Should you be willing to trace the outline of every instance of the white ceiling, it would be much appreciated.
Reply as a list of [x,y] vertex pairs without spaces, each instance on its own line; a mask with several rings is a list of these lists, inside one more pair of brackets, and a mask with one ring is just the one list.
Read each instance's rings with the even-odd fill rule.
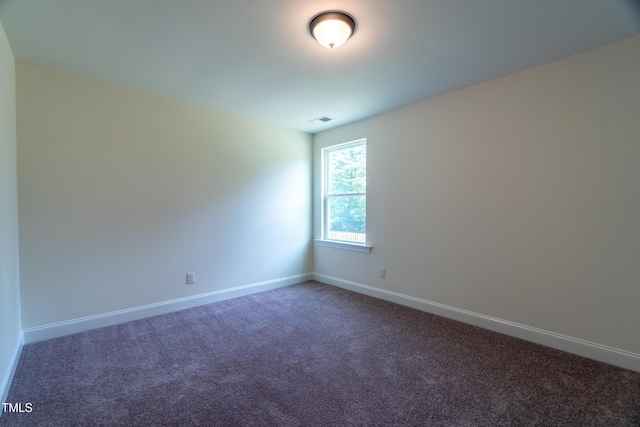
[[[541,64],[640,33],[640,18],[637,0],[177,0],[0,0],[0,18],[17,59],[296,129],[314,133],[434,96]],[[343,46],[333,51],[322,47],[307,33],[308,20],[320,11],[334,9],[349,12],[359,22],[356,34]],[[313,125],[309,121],[325,114],[336,121]]]

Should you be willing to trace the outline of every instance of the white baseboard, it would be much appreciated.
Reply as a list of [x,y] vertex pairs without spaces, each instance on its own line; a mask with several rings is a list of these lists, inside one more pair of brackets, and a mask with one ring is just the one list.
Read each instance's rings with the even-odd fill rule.
[[312,276],[314,280],[345,289],[441,316],[539,344],[638,372],[640,372],[640,354],[630,352],[552,332],[496,318],[406,295],[319,273],[313,273]]
[[192,296],[135,307],[121,310],[34,327],[24,329],[24,343],[27,344],[48,339],[64,336],[102,327],[114,325],[130,321],[181,310],[197,306],[283,287],[311,280],[311,273],[305,273],[236,287]]
[[11,357],[5,371],[0,379],[0,402],[6,402],[6,401],[17,366],[18,362],[20,358],[21,352],[24,342],[24,337],[23,332],[20,332],[13,349]]

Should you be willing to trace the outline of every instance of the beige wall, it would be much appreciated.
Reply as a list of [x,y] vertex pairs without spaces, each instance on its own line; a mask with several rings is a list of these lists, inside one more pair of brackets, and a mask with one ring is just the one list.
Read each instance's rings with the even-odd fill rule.
[[15,61],[3,28],[0,23],[0,398],[3,403],[4,393],[8,391],[8,383],[12,375],[13,359],[20,344],[21,336],[19,258],[18,227],[18,211],[16,163],[16,106]]
[[[374,247],[370,255],[318,246],[314,250],[314,268],[316,272],[632,352],[640,353],[640,261],[640,37],[635,37],[538,67],[457,91],[314,136],[315,179],[314,235],[320,237],[319,162],[321,147],[365,137],[368,141],[368,240]],[[377,278],[379,266],[387,267],[387,279]]]
[[[311,135],[122,88],[17,61],[18,156],[23,328],[27,328],[286,277],[311,271]],[[196,285],[185,286],[185,273],[196,272]]]

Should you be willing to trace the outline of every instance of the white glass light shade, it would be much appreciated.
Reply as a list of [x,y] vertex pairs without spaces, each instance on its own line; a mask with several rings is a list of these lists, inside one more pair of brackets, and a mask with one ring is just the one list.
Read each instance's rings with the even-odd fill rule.
[[355,21],[349,16],[340,12],[327,12],[317,16],[310,21],[309,28],[312,36],[322,45],[328,48],[335,48],[340,46],[346,42],[351,36],[355,29]]

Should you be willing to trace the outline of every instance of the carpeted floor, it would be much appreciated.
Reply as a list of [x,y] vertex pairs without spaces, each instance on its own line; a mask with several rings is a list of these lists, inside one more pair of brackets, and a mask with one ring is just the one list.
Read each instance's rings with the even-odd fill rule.
[[0,426],[145,425],[227,425],[326,426],[335,425],[512,426],[640,426],[640,373],[635,373],[436,316],[314,282],[307,283],[24,346],[7,402],[32,403],[32,413],[4,413],[0,418]]

